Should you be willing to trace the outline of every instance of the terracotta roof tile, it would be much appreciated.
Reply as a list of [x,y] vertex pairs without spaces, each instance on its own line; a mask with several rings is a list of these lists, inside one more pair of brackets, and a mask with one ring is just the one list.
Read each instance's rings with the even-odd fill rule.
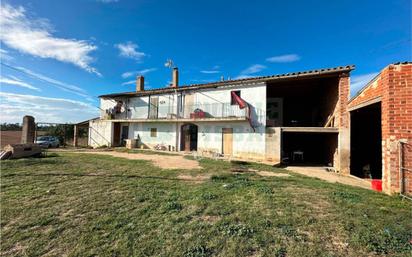
[[171,88],[171,87],[155,89],[145,90],[141,92],[137,92],[135,91],[131,92],[115,93],[98,96],[101,97],[110,97],[133,96],[143,96],[159,94],[168,93],[174,92],[175,90],[179,92],[182,91],[202,89],[209,88],[213,88],[237,84],[251,83],[255,83],[278,80],[279,79],[290,79],[294,78],[303,77],[320,76],[329,74],[349,72],[356,67],[353,65],[348,65],[346,66],[340,66],[331,68],[327,68],[296,72],[282,74],[278,74],[267,76],[263,76],[248,78],[229,80],[220,81],[202,84],[192,84],[179,86],[178,88]]

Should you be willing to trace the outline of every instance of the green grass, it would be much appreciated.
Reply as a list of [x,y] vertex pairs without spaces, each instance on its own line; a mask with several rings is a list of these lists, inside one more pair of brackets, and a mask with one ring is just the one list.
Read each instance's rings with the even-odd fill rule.
[[[358,188],[329,183],[295,174],[289,177],[260,177],[252,173],[240,174],[230,174],[231,163],[206,159],[200,160],[204,170],[162,170],[145,161],[131,160],[97,155],[64,153],[44,158],[1,161],[1,254],[7,256],[63,256],[240,256],[409,256],[412,249],[410,243],[412,227],[411,204],[405,200]],[[211,175],[211,179],[199,184],[177,179],[178,174],[195,175],[201,173]],[[250,168],[280,172],[288,171],[251,163]]]

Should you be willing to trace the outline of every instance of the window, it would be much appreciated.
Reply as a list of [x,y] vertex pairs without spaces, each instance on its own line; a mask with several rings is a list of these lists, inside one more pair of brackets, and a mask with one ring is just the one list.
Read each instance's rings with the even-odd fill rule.
[[150,137],[157,137],[157,128],[151,128],[150,131]]
[[234,97],[233,98],[233,93],[239,97],[241,97],[241,91],[239,90],[235,90],[237,91],[231,91],[231,105],[237,105],[237,103]]

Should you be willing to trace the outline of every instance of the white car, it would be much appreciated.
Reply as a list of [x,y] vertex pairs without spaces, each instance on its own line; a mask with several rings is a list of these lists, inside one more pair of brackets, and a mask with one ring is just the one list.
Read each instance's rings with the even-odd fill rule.
[[54,147],[58,148],[60,145],[59,139],[57,137],[51,136],[41,136],[36,139],[35,143],[40,145],[42,147],[50,148]]

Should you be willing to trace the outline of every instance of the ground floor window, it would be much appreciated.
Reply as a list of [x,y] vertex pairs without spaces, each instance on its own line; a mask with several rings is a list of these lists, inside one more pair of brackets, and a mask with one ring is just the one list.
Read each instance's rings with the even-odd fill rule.
[[150,136],[153,137],[157,137],[157,128],[151,128],[150,131]]

